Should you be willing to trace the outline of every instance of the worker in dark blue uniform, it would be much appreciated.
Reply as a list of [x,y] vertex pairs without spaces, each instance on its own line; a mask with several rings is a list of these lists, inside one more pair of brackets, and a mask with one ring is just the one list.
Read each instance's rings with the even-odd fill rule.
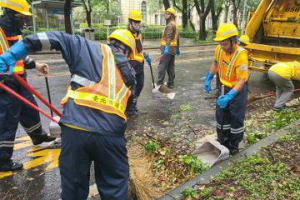
[[[46,142],[52,141],[56,138],[49,137],[43,129],[42,129],[40,117],[38,112],[23,104],[17,99],[0,88],[0,171],[9,171],[22,169],[22,164],[14,162],[11,159],[13,152],[14,143],[19,121],[31,139],[34,145],[37,145]],[[11,46],[21,38],[22,30],[27,17],[31,15],[28,3],[24,0],[9,0],[4,2],[0,1],[0,6],[4,8],[4,13],[0,20],[0,54],[3,54]],[[44,74],[47,74],[48,66],[45,64],[37,63],[27,56],[24,60],[18,61],[13,72],[19,74],[26,82],[26,73],[23,68],[30,69],[35,68]],[[0,81],[21,95],[28,100],[36,105],[37,104],[32,94],[26,89],[16,80],[13,77],[5,75],[0,75]]]
[[126,145],[124,134],[127,120],[125,112],[130,93],[130,87],[135,81],[135,76],[130,71],[131,67],[127,59],[129,53],[135,49],[135,43],[132,34],[127,30],[116,30],[109,36],[110,46],[93,41],[87,40],[79,36],[74,36],[60,32],[49,32],[30,35],[26,37],[15,45],[8,51],[0,57],[0,74],[7,64],[11,68],[16,60],[23,58],[31,51],[51,50],[55,49],[61,51],[62,55],[69,67],[71,75],[71,83],[66,95],[61,102],[64,107],[63,115],[60,121],[62,128],[62,148],[59,160],[59,165],[61,176],[62,193],[61,198],[65,200],[87,199],[89,188],[90,168],[93,160],[95,167],[95,179],[100,193],[101,199],[118,200],[126,200],[129,174],[129,168]]
[[149,55],[144,52],[143,45],[143,40],[141,30],[141,26],[140,24],[142,20],[142,16],[140,12],[137,10],[131,10],[128,17],[128,25],[127,29],[131,32],[135,39],[135,44],[136,48],[129,56],[129,62],[135,71],[136,80],[136,84],[132,88],[132,94],[129,100],[129,105],[126,112],[127,115],[134,115],[138,113],[137,102],[140,95],[143,89],[144,85],[144,59],[150,66],[152,62],[152,60]]

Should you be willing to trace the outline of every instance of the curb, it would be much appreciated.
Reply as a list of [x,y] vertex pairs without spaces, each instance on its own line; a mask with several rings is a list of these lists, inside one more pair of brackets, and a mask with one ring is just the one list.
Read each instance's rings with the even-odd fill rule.
[[[180,47],[191,47],[206,46],[210,46],[217,45],[217,43],[209,43],[205,44],[198,44],[184,45],[180,45]],[[41,52],[36,52],[29,55],[38,55],[53,54],[61,54],[61,52],[59,51],[45,51]],[[161,47],[159,46],[151,46],[153,47],[149,46],[151,47],[144,47],[144,49],[158,49]]]
[[220,173],[223,170],[229,167],[230,165],[230,161],[232,161],[239,160],[248,156],[250,156],[258,152],[263,147],[269,146],[271,144],[277,141],[282,135],[286,135],[288,131],[291,127],[298,126],[299,128],[300,124],[300,120],[298,120],[283,128],[281,129],[280,129],[271,135],[266,138],[263,139],[255,144],[240,152],[234,156],[228,159],[217,164],[211,168],[207,171],[197,176],[193,179],[181,185],[163,196],[158,199],[161,200],[178,200],[182,199],[182,197],[181,192],[187,187],[191,187],[197,184],[201,184],[208,183],[210,179],[214,177]]

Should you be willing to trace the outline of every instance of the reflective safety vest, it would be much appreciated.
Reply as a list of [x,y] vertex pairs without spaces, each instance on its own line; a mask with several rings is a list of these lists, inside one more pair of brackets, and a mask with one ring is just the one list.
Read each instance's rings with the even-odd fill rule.
[[[171,47],[177,46],[178,45],[177,41],[178,43],[178,37],[179,29],[177,25],[176,25],[174,21],[171,21],[173,22],[169,22],[172,23],[174,25],[176,30],[175,31],[175,35],[173,39],[170,44]],[[162,46],[166,46],[167,42],[166,41],[166,35],[165,37],[166,33],[166,31],[167,25],[164,29],[163,36],[162,34],[161,44]]]
[[115,114],[121,117],[125,120],[127,120],[125,113],[126,108],[128,99],[131,94],[130,90],[126,86],[123,81],[123,79],[119,69],[115,64],[115,60],[111,48],[107,45],[101,43],[101,50],[103,55],[102,62],[102,74],[100,82],[96,83],[84,77],[77,75],[73,75],[71,81],[83,86],[73,91],[70,86],[65,97],[62,99],[61,104],[64,105],[68,100],[68,98],[72,98],[77,105],[85,106],[91,108],[97,109],[107,113]]
[[231,88],[235,86],[238,82],[238,80],[235,73],[236,69],[236,64],[235,66],[236,61],[239,56],[241,52],[246,51],[244,48],[240,47],[235,51],[230,62],[229,61],[228,66],[224,65],[224,63],[220,63],[223,61],[222,54],[222,50],[219,44],[217,47],[217,56],[218,70],[221,83],[226,86]]
[[[144,60],[144,53],[142,44],[142,40],[141,33],[137,38],[135,35],[135,34],[133,35],[135,38],[136,45],[135,52],[131,52],[129,56],[130,61],[131,60],[134,60],[140,62],[141,64]],[[140,43],[141,44],[141,48],[142,48],[139,53],[138,51],[138,47],[137,43]]]
[[[10,47],[9,45],[9,41],[19,41],[21,38],[22,40],[21,36],[6,37],[5,33],[4,32],[0,26],[0,53],[1,55],[5,53]],[[16,62],[16,65],[14,69],[14,73],[19,74],[23,74],[24,72],[24,61],[22,60],[20,60]],[[8,74],[8,72],[4,73],[7,74]]]

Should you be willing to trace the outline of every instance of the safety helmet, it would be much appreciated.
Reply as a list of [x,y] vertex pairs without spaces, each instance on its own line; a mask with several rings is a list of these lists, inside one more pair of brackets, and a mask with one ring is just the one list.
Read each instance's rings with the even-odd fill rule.
[[27,16],[32,16],[32,13],[30,11],[30,6],[26,0],[0,0],[0,7],[6,8],[10,9]]
[[239,41],[247,45],[251,44],[250,43],[250,40],[248,35],[242,35],[239,39]]
[[215,36],[214,41],[218,42],[221,41],[225,40],[234,36],[237,36],[239,33],[235,25],[231,23],[225,23],[221,25],[220,26],[217,31],[216,34],[216,38]]
[[129,13],[128,19],[129,19],[140,22],[142,20],[142,16],[140,12],[141,11],[135,10],[131,10]]
[[176,16],[176,12],[174,8],[171,7],[166,10],[164,11],[167,12],[175,16]]
[[108,40],[109,42],[113,39],[117,40],[124,44],[125,45],[133,52],[135,51],[135,40],[132,34],[129,30],[121,29],[117,29],[108,36]]

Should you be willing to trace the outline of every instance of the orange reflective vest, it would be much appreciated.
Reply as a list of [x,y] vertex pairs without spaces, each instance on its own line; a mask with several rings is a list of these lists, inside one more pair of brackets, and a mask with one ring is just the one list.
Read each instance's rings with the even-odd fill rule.
[[142,43],[142,38],[140,33],[138,37],[135,36],[135,34],[132,35],[136,38],[135,39],[136,44],[139,43],[140,43],[142,48],[140,52],[138,52],[138,45],[136,45],[135,52],[131,52],[129,56],[129,60],[134,60],[141,63],[144,61],[144,53]]
[[[4,32],[0,26],[0,55],[4,54],[9,48],[9,42],[7,41],[17,41],[21,39],[21,36],[6,37],[5,33]],[[24,72],[24,61],[22,60],[16,62],[16,65],[14,69],[14,73],[21,74],[25,73]],[[9,72],[4,73],[6,74]]]
[[68,100],[68,98],[72,98],[77,105],[85,106],[91,108],[97,109],[107,113],[115,114],[121,117],[125,120],[127,120],[125,113],[126,108],[128,99],[131,94],[130,90],[126,86],[123,81],[123,79],[119,69],[115,64],[115,59],[110,47],[107,45],[101,44],[101,51],[103,55],[102,64],[102,74],[101,79],[99,83],[95,83],[83,77],[75,75],[77,77],[75,81],[73,78],[74,76],[73,74],[72,80],[82,85],[84,85],[80,83],[93,83],[91,84],[86,84],[87,86],[80,87],[75,90],[71,90],[70,86],[66,96],[62,99],[61,104],[64,105]]
[[238,80],[235,73],[236,67],[236,61],[239,56],[241,52],[246,51],[244,48],[240,47],[237,48],[232,57],[232,58],[227,66],[223,63],[222,62],[223,60],[222,55],[225,55],[221,53],[223,51],[220,46],[217,46],[217,55],[218,71],[221,83],[226,86],[231,88],[235,86],[238,82]]
[[[177,25],[176,25],[174,21],[169,22],[172,23],[175,27],[175,35],[173,39],[170,44],[171,47],[174,47],[178,45],[178,37],[179,29]],[[161,44],[162,46],[166,46],[167,43],[166,38],[166,33],[167,35],[166,31],[167,25],[164,29],[163,36],[162,34]]]

